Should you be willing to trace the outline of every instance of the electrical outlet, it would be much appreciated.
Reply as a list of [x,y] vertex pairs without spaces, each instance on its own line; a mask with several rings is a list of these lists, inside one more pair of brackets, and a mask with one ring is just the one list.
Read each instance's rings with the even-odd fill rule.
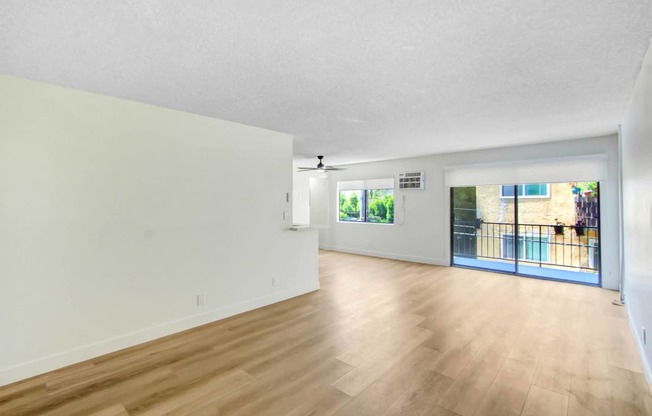
[[646,345],[646,331],[645,327],[642,327],[643,335],[643,344]]
[[196,299],[197,305],[198,306],[204,306],[205,302],[205,300],[204,295],[197,295]]

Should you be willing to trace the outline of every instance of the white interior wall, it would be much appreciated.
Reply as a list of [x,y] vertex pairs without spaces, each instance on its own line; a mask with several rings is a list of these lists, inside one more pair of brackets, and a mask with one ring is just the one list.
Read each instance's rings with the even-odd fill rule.
[[[293,210],[285,195],[292,189],[292,138],[288,135],[166,109],[0,75],[0,329],[0,385],[317,289],[318,285],[317,231],[290,232],[290,221],[283,221],[283,213]],[[204,295],[204,305],[198,306],[197,295]]]
[[298,163],[293,163],[293,170],[292,209],[293,218],[292,219],[293,224],[300,225],[306,225],[310,224],[310,180],[311,174],[308,172],[297,172]]
[[[652,383],[652,374],[650,370],[652,359],[652,350],[644,341],[643,328],[652,329],[652,269],[649,264],[652,253],[652,99],[652,45],[648,51],[638,78],[621,127],[621,142],[623,197],[623,234],[624,252],[623,259],[625,304],[628,310],[631,325],[642,356],[648,381]],[[646,339],[651,339],[652,333]]]
[[489,185],[502,184],[543,183],[593,181],[605,181],[608,177],[607,158],[605,154],[592,155],[523,161],[511,161],[492,164],[457,166],[445,169],[445,183],[448,187]]
[[[444,222],[437,218],[437,213],[444,211],[442,197],[444,193],[443,172],[436,172],[433,163],[433,156],[345,166],[348,170],[329,172],[328,181],[322,181],[320,189],[311,188],[313,195],[317,193],[328,196],[320,198],[329,204],[329,211],[323,222],[330,227],[320,230],[320,244],[322,248],[368,255],[435,264],[446,264],[445,248],[446,242]],[[391,178],[404,171],[426,171],[426,190],[395,191],[395,225],[337,222],[338,211],[337,182],[341,181]]]
[[[560,160],[572,163],[575,158],[583,161],[587,158],[601,159],[605,168],[605,178],[601,183],[601,196],[602,278],[604,288],[619,289],[619,258],[618,191],[619,183],[618,142],[615,136],[571,140],[560,142],[440,155],[363,164],[349,165],[345,171],[330,172],[328,183],[323,186],[328,188],[330,211],[326,217],[329,228],[320,230],[320,247],[327,249],[442,265],[450,265],[450,231],[449,226],[450,208],[449,201],[450,189],[446,184],[446,171],[466,166],[490,166],[494,169],[502,164],[509,166],[516,162],[535,166],[543,160]],[[341,223],[337,221],[337,181],[398,177],[399,172],[426,171],[426,190],[395,190],[395,225],[355,223]],[[319,193],[327,192],[320,188]]]
[[327,227],[330,221],[330,214],[331,210],[330,203],[329,186],[328,176],[323,174],[314,174],[309,178],[310,196],[310,224],[314,226],[323,227]]

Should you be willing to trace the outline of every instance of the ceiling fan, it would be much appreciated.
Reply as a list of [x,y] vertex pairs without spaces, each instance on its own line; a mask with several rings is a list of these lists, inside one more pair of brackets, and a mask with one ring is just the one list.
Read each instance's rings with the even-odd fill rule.
[[319,155],[321,156],[317,156],[319,160],[319,162],[316,167],[298,167],[298,172],[314,171],[321,172],[336,171],[345,170],[347,169],[342,168],[338,168],[330,166],[324,165],[322,160],[324,156]]

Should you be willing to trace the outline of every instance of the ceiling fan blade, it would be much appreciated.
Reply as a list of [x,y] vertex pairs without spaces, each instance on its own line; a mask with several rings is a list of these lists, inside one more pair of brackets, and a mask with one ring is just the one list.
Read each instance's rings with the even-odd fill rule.
[[331,166],[327,166],[322,163],[323,156],[318,156],[319,163],[318,163],[317,167],[297,167],[298,172],[315,171],[322,172],[347,170],[344,168],[338,168]]

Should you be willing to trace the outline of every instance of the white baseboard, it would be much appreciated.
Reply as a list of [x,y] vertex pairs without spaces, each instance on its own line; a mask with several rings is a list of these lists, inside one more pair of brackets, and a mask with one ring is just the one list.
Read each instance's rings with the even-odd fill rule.
[[648,385],[652,385],[652,373],[651,369],[650,364],[645,353],[645,350],[637,331],[636,326],[632,318],[632,315],[628,303],[625,303],[625,307],[627,312],[627,319],[629,324],[630,330],[634,338],[635,343],[637,347],[639,355],[642,365],[644,374],[648,383]]
[[450,262],[448,260],[433,258],[407,255],[385,252],[370,250],[365,250],[338,246],[320,245],[320,249],[356,254],[375,257],[406,261],[418,263],[422,263],[443,266],[450,266]]
[[230,305],[226,305],[212,310],[188,316],[169,322],[156,325],[136,331],[82,346],[48,356],[0,369],[0,387],[5,385],[103,355],[192,328],[265,306],[311,292],[319,289],[319,279],[312,283]]

